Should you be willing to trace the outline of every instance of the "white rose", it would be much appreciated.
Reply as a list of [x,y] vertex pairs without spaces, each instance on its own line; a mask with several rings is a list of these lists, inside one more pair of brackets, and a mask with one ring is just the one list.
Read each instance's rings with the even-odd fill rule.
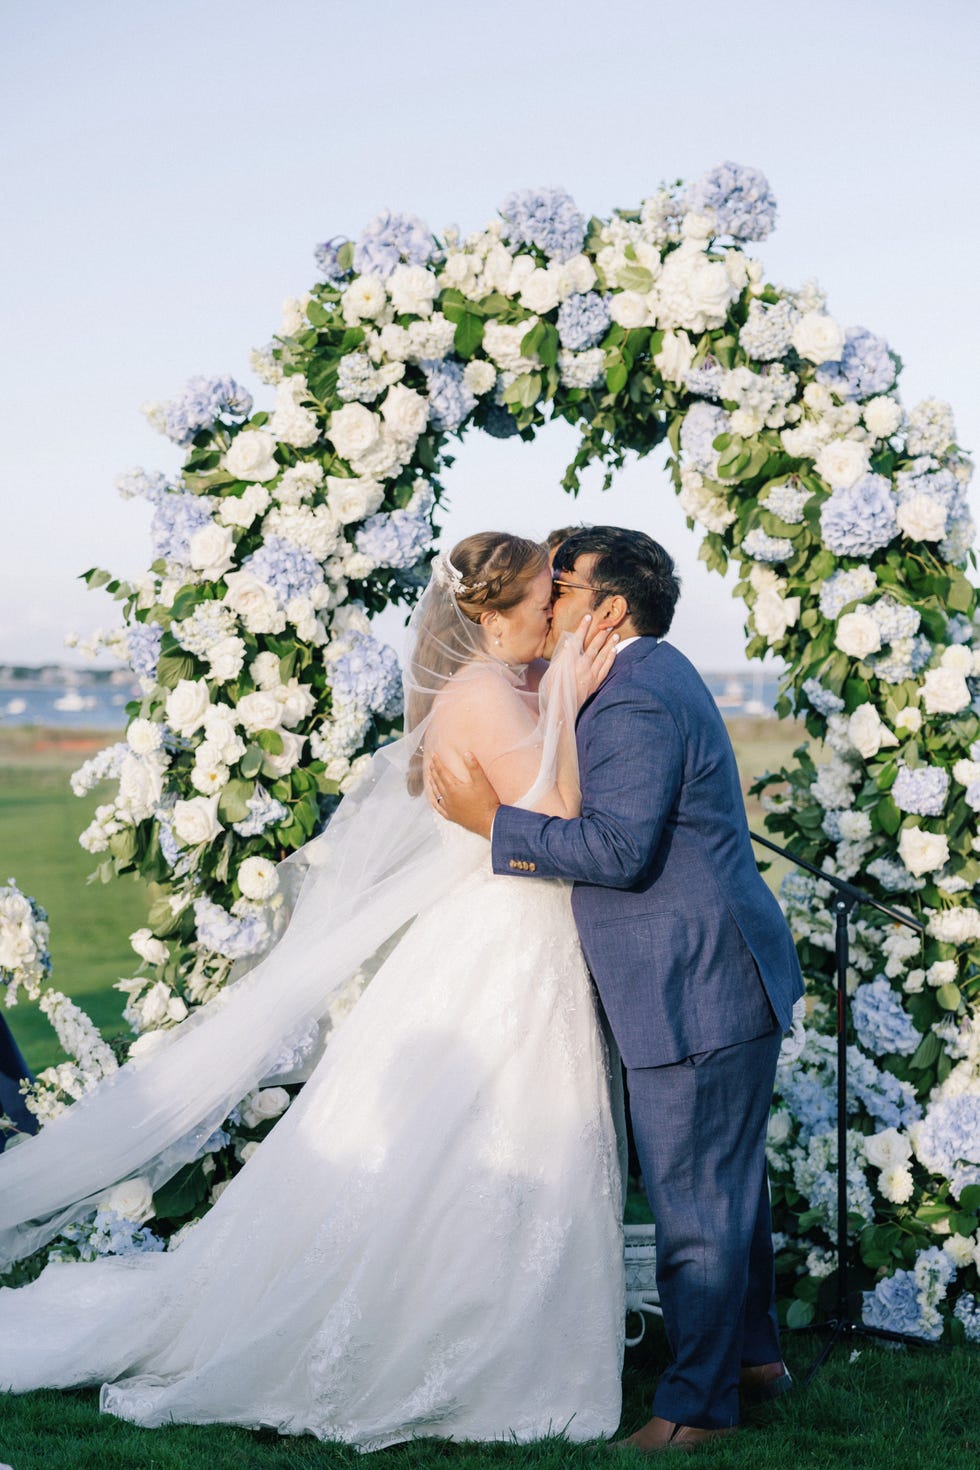
[[908,1163],[912,1155],[912,1148],[909,1139],[895,1128],[891,1127],[863,1138],[863,1150],[868,1161],[874,1168],[885,1169]]
[[252,734],[262,730],[279,728],[282,719],[283,707],[273,691],[257,690],[242,697],[237,704],[237,715],[247,733]]
[[381,429],[381,422],[377,415],[360,403],[349,403],[332,413],[327,435],[341,457],[348,460],[355,456],[363,455],[377,443]]
[[791,1120],[787,1109],[781,1107],[770,1115],[767,1129],[767,1142],[772,1146],[778,1146],[786,1141],[791,1131]]
[[626,290],[614,293],[611,297],[609,306],[611,318],[616,324],[628,329],[640,327],[646,323],[649,313],[649,306],[646,297],[635,291]]
[[254,1155],[260,1145],[260,1141],[252,1139],[248,1141],[237,1150],[237,1156],[242,1164],[246,1164]]
[[945,506],[933,496],[922,493],[911,496],[899,504],[896,511],[897,522],[901,530],[909,539],[924,541],[940,541],[946,536],[947,511]]
[[388,390],[381,410],[386,424],[395,435],[408,439],[416,439],[428,423],[429,409],[428,400],[421,394],[400,384],[396,384]]
[[217,518],[223,525],[247,528],[252,524],[256,517],[266,510],[270,502],[270,494],[264,485],[254,483],[248,485],[240,496],[227,494],[220,500],[217,510]]
[[282,304],[281,333],[285,336],[291,336],[305,329],[307,325],[306,310],[311,298],[308,293],[298,298],[287,297]]
[[912,1174],[906,1166],[901,1165],[885,1170],[879,1175],[878,1186],[884,1198],[892,1202],[901,1204],[907,1202],[911,1197],[914,1191],[914,1184]]
[[162,797],[164,767],[153,757],[145,758],[126,753],[122,761],[119,773],[119,789],[117,803],[119,815],[127,814],[133,822],[141,821],[153,814]]
[[589,258],[584,253],[579,253],[560,265],[560,277],[563,297],[570,294],[583,294],[591,290],[596,280],[595,268]]
[[378,345],[381,352],[390,362],[403,363],[408,357],[411,351],[411,339],[407,330],[396,324],[388,324],[383,327],[378,335]]
[[297,735],[291,731],[280,729],[279,733],[282,741],[282,751],[278,754],[265,753],[263,760],[263,770],[266,774],[279,778],[289,773],[301,759],[306,737]]
[[936,988],[946,984],[955,983],[958,977],[958,967],[956,961],[952,960],[934,962],[925,973],[928,984]]
[[144,718],[137,718],[129,725],[126,738],[130,748],[136,755],[147,755],[153,753],[161,747],[163,736],[163,728],[161,724]]
[[188,737],[195,733],[202,725],[211,701],[207,683],[203,680],[180,680],[174,689],[168,694],[165,706],[167,721],[176,732],[183,736]]
[[177,800],[173,810],[173,821],[174,831],[178,839],[189,847],[212,841],[224,828],[217,816],[218,794],[208,797],[200,796],[187,800]]
[[240,672],[244,662],[246,650],[243,640],[235,636],[229,636],[216,642],[207,652],[210,675],[217,683],[225,683],[236,678]]
[[281,683],[280,657],[271,651],[266,651],[259,654],[254,658],[249,667],[250,674],[257,687],[262,690],[269,690],[278,687]]
[[364,519],[379,509],[384,497],[384,490],[376,481],[361,479],[348,479],[332,476],[326,478],[328,507],[340,523],[345,524]]
[[561,298],[561,288],[560,273],[550,267],[534,269],[521,288],[520,302],[528,309],[540,315],[544,315],[556,308]]
[[484,350],[501,370],[518,374],[531,370],[540,365],[540,358],[535,354],[525,357],[521,351],[521,342],[536,325],[539,318],[534,317],[515,324],[503,324],[491,319],[487,321],[484,333]]
[[258,901],[264,901],[272,897],[279,887],[279,881],[275,865],[265,858],[254,856],[244,859],[238,869],[237,880],[241,894],[246,898]]
[[238,480],[261,482],[273,479],[279,473],[280,465],[274,459],[276,440],[272,434],[261,430],[246,429],[237,434],[222,460],[223,467]]
[[921,712],[913,706],[908,706],[899,711],[894,720],[895,727],[914,734],[921,728],[922,720]]
[[341,305],[345,321],[352,326],[356,325],[362,320],[374,320],[382,314],[387,304],[387,296],[384,283],[381,277],[375,274],[367,274],[359,277],[346,288],[341,297]]
[[968,787],[980,780],[980,762],[962,758],[953,765],[952,773],[955,780],[964,787]]
[[902,410],[900,405],[895,399],[882,395],[871,400],[863,406],[862,415],[866,427],[875,439],[881,440],[889,437],[896,432],[902,421]]
[[280,1116],[290,1104],[289,1093],[283,1087],[271,1087],[250,1092],[243,1100],[240,1106],[242,1120],[246,1127],[255,1127],[261,1123]]
[[863,758],[869,759],[877,755],[883,746],[893,746],[898,743],[897,738],[882,721],[876,708],[871,703],[863,703],[854,710],[848,719],[848,736]]
[[151,929],[143,927],[130,934],[129,941],[136,954],[142,959],[151,964],[158,965],[165,963],[169,955],[169,948],[163,941],[153,935]]
[[862,659],[881,649],[881,638],[878,624],[868,612],[856,611],[844,615],[839,618],[835,635],[836,646],[842,651],[850,656]]
[[285,619],[273,589],[246,570],[227,574],[226,588],[223,603],[239,615],[248,631],[254,633],[279,633],[285,628]]
[[142,1177],[124,1181],[114,1186],[98,1198],[97,1207],[102,1210],[111,1211],[127,1220],[140,1224],[153,1217],[154,1213],[153,1200],[153,1191],[149,1179]]
[[696,351],[687,332],[680,330],[665,332],[661,349],[654,357],[654,362],[664,379],[679,385],[691,366]]
[[438,285],[435,274],[421,266],[401,264],[395,267],[388,281],[388,291],[396,312],[400,315],[408,314],[423,317],[431,315],[434,298],[438,293]]
[[301,682],[296,678],[291,678],[288,684],[279,684],[274,691],[274,696],[280,704],[282,709],[281,724],[290,729],[313,712],[315,702],[315,697],[310,686]]
[[519,254],[511,260],[505,294],[513,296],[519,295],[527,280],[537,267],[533,258],[526,254]]
[[919,993],[923,990],[925,981],[925,972],[921,969],[913,969],[908,972],[903,982],[903,991],[907,993],[914,994]]
[[845,337],[843,329],[832,317],[820,312],[805,312],[794,327],[791,338],[792,345],[801,356],[816,364],[839,360],[844,346]]
[[158,1029],[144,1031],[131,1043],[127,1056],[127,1061],[132,1061],[138,1059],[144,1061],[171,1043],[177,1033],[172,1029]]
[[944,668],[928,670],[924,677],[922,691],[922,701],[928,714],[956,713],[968,707],[971,702],[970,692],[965,679],[960,672]]
[[834,439],[821,448],[815,459],[816,471],[832,490],[845,490],[851,488],[868,471],[870,462],[870,450],[866,444],[846,439]]
[[281,381],[276,392],[276,406],[270,421],[270,430],[280,441],[297,448],[305,448],[314,444],[319,437],[319,429],[315,413],[309,408],[303,405],[302,400],[309,396],[309,391],[305,378],[301,375],[293,375]]
[[788,628],[796,623],[799,617],[802,602],[799,597],[784,598],[776,591],[769,589],[758,593],[753,609],[753,617],[756,631],[772,644],[784,637]]
[[920,876],[924,873],[942,868],[950,856],[946,835],[930,833],[917,826],[911,826],[902,831],[899,843],[899,854],[905,865],[914,876]]
[[236,715],[229,705],[218,704],[211,707],[205,718],[204,725],[205,742],[213,747],[220,758],[227,764],[232,764],[244,753],[245,747],[236,730]]
[[950,669],[965,676],[972,673],[974,661],[973,653],[969,648],[963,645],[951,645],[944,650],[940,660],[941,667]]
[[463,384],[471,392],[477,396],[482,396],[492,390],[496,384],[497,374],[495,369],[491,363],[483,359],[472,359],[465,367],[463,373]]
[[216,580],[233,566],[235,543],[231,529],[212,523],[203,527],[193,534],[189,541],[189,559],[191,567],[202,572],[207,580]]

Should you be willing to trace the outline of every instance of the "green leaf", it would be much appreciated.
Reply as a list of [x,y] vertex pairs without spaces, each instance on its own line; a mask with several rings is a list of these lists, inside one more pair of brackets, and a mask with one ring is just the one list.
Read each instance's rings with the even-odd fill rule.
[[954,983],[947,983],[938,987],[935,992],[938,1003],[945,1009],[951,1011],[957,1011],[961,1002],[961,993],[959,987]]
[[193,680],[195,676],[195,662],[189,654],[165,653],[160,656],[157,667],[157,678],[159,683],[167,688],[174,688],[182,680]]
[[609,364],[606,369],[606,381],[609,392],[614,395],[618,395],[626,385],[628,378],[628,369],[621,356],[616,356],[609,359]]
[[960,1192],[959,1198],[959,1202],[963,1209],[969,1211],[980,1211],[980,1184],[976,1185],[969,1185]]
[[815,1309],[813,1304],[795,1298],[789,1305],[786,1317],[787,1326],[796,1329],[805,1327],[811,1323],[815,1315]]
[[204,1160],[198,1160],[185,1166],[170,1178],[154,1195],[154,1211],[157,1216],[164,1219],[178,1219],[189,1214],[206,1198],[209,1189],[208,1178],[203,1169]]
[[330,320],[330,315],[321,303],[312,298],[306,305],[306,315],[310,323],[314,326],[320,328],[327,326]]
[[279,730],[268,729],[258,732],[256,739],[262,750],[268,754],[277,755],[282,753],[283,747],[283,738]]
[[932,1066],[936,1061],[942,1050],[942,1044],[939,1038],[932,1032],[924,1036],[918,1047],[908,1063],[912,1070],[924,1070]]
[[622,289],[644,294],[648,293],[653,287],[654,281],[651,272],[647,268],[636,264],[621,267],[617,272],[617,283]]
[[509,387],[505,392],[504,399],[507,404],[514,405],[525,408],[530,408],[534,406],[541,391],[542,379],[540,374],[528,372],[520,375]]
[[472,312],[466,311],[461,314],[454,335],[454,341],[456,352],[461,357],[469,360],[482,345],[485,324],[483,319]]
[[885,795],[880,798],[875,809],[878,824],[887,835],[894,836],[898,831],[902,821],[902,815],[890,796]]
[[239,764],[243,777],[252,778],[256,776],[261,768],[264,753],[261,747],[255,743],[251,743],[247,748]]
[[254,781],[241,779],[233,779],[226,784],[221,793],[218,804],[218,816],[226,824],[242,821],[249,815],[247,803],[254,791]]

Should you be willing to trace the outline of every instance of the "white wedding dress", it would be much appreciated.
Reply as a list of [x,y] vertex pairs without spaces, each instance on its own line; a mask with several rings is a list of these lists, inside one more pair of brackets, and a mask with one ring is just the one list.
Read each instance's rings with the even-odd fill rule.
[[[0,1292],[0,1385],[15,1390],[100,1383],[102,1409],[141,1425],[217,1421],[314,1435],[369,1450],[418,1436],[527,1441],[558,1433],[582,1441],[612,1434],[619,1422],[624,1308],[620,1161],[610,1099],[610,1064],[570,910],[570,885],[491,875],[488,844],[432,815],[422,799],[422,823],[453,877],[404,931],[329,1044],[296,1100],[208,1213],[172,1252],[51,1265],[30,1286]],[[319,938],[304,936],[304,964],[329,966],[332,932],[321,922]],[[259,968],[283,980],[292,950],[285,940]]]

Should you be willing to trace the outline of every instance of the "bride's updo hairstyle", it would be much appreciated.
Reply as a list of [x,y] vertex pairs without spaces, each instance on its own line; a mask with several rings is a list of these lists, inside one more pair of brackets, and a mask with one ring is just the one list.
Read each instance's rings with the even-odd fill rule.
[[[488,612],[508,612],[523,600],[532,582],[548,564],[548,550],[539,543],[501,532],[476,533],[458,542],[449,555],[435,558],[432,582],[417,610],[414,644],[405,676],[406,733],[415,730],[431,711],[433,700],[445,683],[459,668],[488,651],[480,618]],[[421,750],[412,755],[407,785],[414,796],[423,790]]]

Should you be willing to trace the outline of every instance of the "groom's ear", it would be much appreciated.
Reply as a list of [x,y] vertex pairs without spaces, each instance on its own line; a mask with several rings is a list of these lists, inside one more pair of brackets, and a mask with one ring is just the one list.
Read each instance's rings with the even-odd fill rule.
[[596,629],[605,629],[614,630],[621,626],[628,618],[630,614],[629,606],[625,598],[618,594],[612,594],[603,600],[594,615]]

